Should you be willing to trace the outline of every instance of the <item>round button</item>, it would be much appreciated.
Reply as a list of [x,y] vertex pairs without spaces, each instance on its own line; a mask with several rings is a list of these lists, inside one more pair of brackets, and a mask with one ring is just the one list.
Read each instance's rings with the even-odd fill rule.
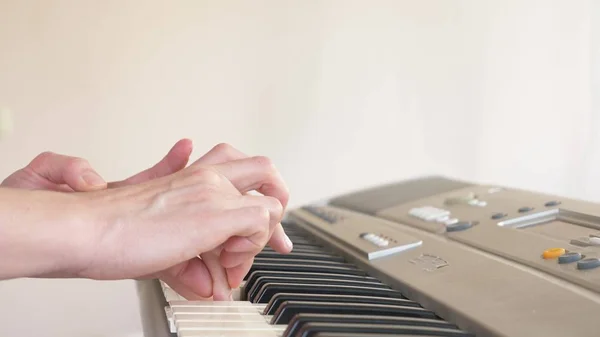
[[592,236],[590,236],[589,239],[588,238],[590,244],[595,245],[600,245],[600,237]]
[[523,213],[528,212],[534,209],[531,207],[521,207],[523,208],[519,208],[518,212]]
[[505,217],[508,214],[502,213],[496,213],[491,216],[491,219],[497,220]]
[[566,250],[563,248],[552,248],[545,251],[544,251],[542,255],[544,259],[552,259],[557,258],[562,255],[566,253]]
[[580,253],[576,252],[568,252],[558,257],[558,263],[561,264],[565,264],[574,262],[578,261],[582,259],[582,255]]
[[551,207],[556,206],[561,204],[561,202],[559,201],[548,201],[550,202],[546,202],[545,205],[547,207]]
[[464,222],[459,222],[452,224],[446,226],[446,231],[449,232],[453,232],[465,230],[471,228],[473,225],[473,223],[471,222],[462,221]]
[[600,267],[600,259],[596,258],[588,258],[578,261],[577,268],[580,270],[584,270],[596,268],[596,267]]

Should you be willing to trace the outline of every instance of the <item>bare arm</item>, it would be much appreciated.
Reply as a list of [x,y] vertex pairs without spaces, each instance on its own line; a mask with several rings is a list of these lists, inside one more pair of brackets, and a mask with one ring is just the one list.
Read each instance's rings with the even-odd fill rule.
[[76,202],[76,195],[63,193],[44,191],[35,191],[0,187],[0,279],[5,279],[21,277],[51,277],[60,273],[61,277],[69,276],[69,271],[76,267],[84,253],[86,238],[91,232],[86,226],[91,227],[80,217],[86,214]]
[[[287,201],[287,191],[278,181],[279,176],[268,159],[263,157],[251,157],[219,164],[207,165],[196,163],[174,174],[139,184],[96,191],[71,193],[0,188],[0,279],[23,277],[79,277],[105,280],[158,277],[170,284],[173,289],[190,297],[212,297],[216,300],[225,299],[230,295],[232,285],[236,288],[250,267],[249,261],[269,242],[277,252],[286,253],[293,248],[284,233],[277,230],[283,214],[282,200]],[[269,192],[281,198],[246,193],[264,185],[274,190]]]

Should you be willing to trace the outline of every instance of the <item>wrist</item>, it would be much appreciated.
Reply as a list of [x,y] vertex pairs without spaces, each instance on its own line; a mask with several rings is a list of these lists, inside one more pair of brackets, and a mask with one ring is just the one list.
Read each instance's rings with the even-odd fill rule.
[[78,270],[84,267],[89,255],[89,245],[93,242],[94,230],[93,224],[85,219],[89,217],[86,213],[86,205],[81,195],[46,191],[37,191],[0,188],[0,250],[4,257],[0,261],[0,279],[24,277],[75,277]]

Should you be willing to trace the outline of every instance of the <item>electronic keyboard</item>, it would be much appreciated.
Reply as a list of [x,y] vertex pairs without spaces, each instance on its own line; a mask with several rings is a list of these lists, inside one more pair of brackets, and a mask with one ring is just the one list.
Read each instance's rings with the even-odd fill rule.
[[288,211],[283,226],[295,245],[292,254],[282,255],[267,247],[258,255],[232,302],[188,301],[159,280],[137,281],[144,336],[171,337],[335,337],[439,336],[456,337],[596,337],[600,336],[600,207],[593,203],[507,187],[482,185],[441,177],[423,177],[355,192]]

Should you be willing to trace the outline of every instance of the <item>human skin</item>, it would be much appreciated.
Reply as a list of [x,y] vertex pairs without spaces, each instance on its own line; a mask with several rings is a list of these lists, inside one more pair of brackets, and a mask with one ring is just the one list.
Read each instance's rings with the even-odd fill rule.
[[[48,174],[45,182],[31,185],[32,180],[16,173],[3,182],[4,188],[0,188],[0,228],[4,234],[0,240],[0,251],[6,256],[0,263],[0,278],[27,277],[80,277],[96,279],[161,278],[177,291],[189,298],[212,296],[215,300],[230,299],[231,288],[239,286],[254,257],[267,243],[280,253],[288,253],[292,248],[280,225],[281,218],[288,199],[288,192],[280,176],[267,157],[249,157],[228,145],[220,144],[185,169],[190,151],[184,141],[176,144],[165,158],[152,168],[120,182],[85,185],[80,175],[71,175],[67,172]],[[21,190],[15,181],[28,182]],[[67,167],[78,167],[69,161],[63,160]],[[248,195],[253,189],[264,195]],[[89,166],[81,172],[89,173]]]

